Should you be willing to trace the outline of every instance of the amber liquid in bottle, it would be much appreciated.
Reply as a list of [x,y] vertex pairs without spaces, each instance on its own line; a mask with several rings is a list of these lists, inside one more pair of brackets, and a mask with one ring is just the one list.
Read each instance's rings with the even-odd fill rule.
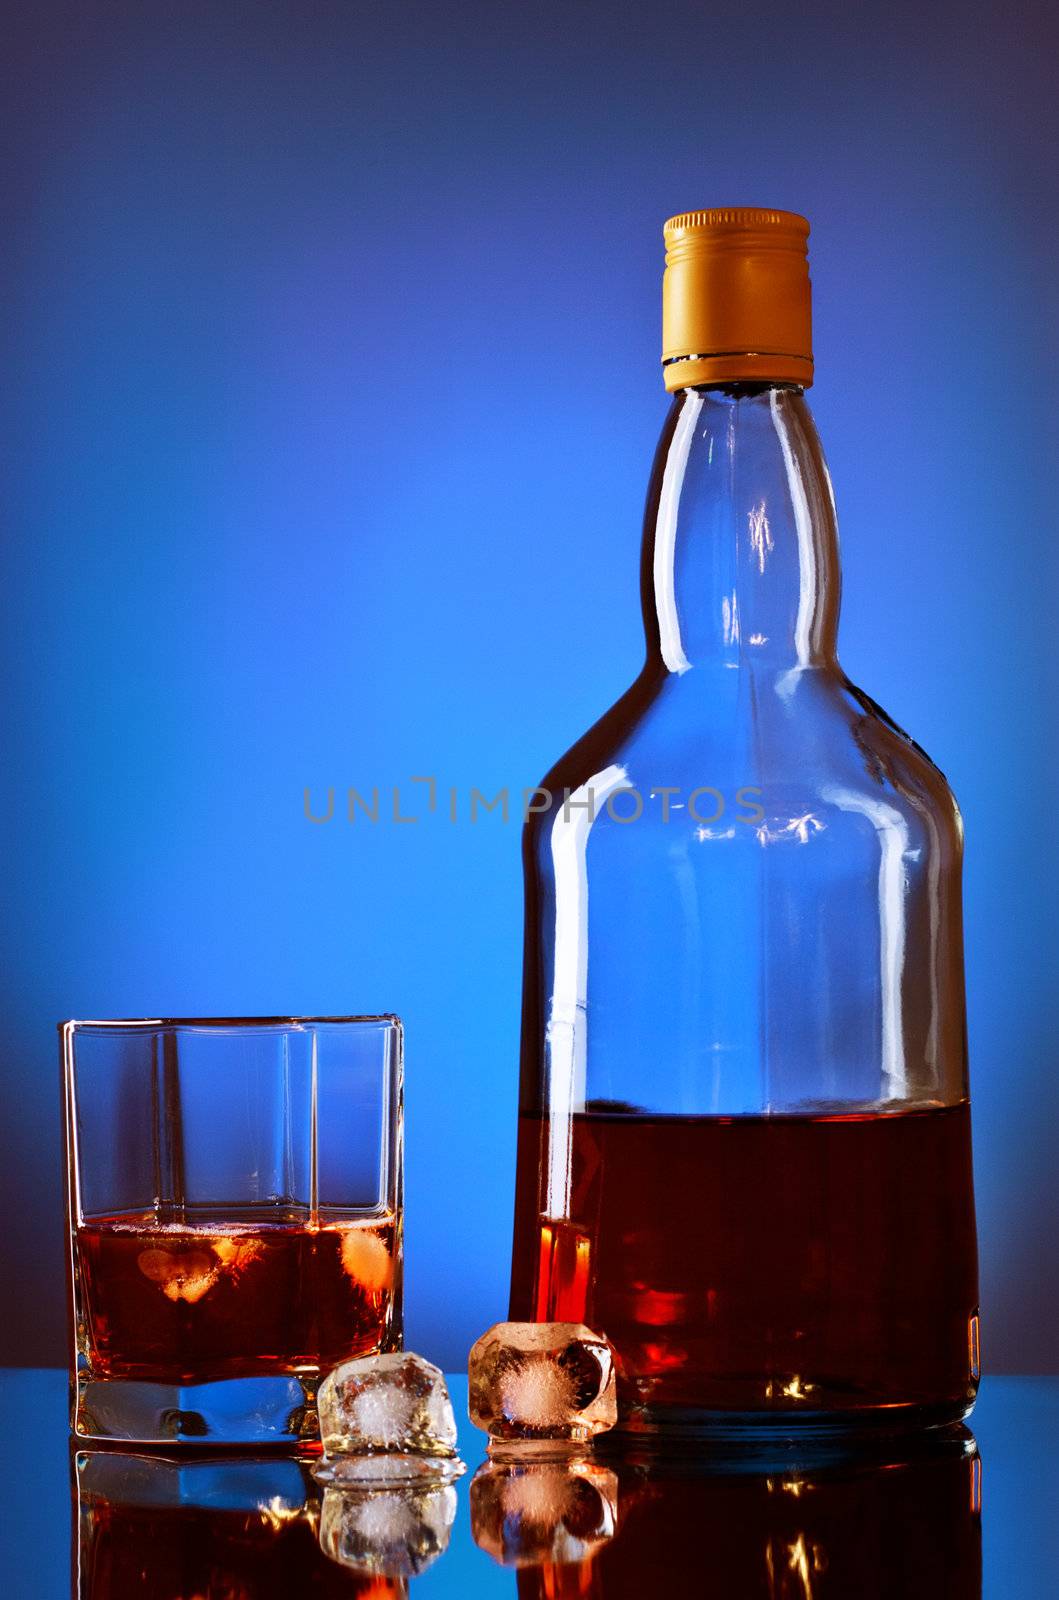
[[973,1401],[978,1376],[976,1244],[971,1182],[969,1110],[964,1105],[886,1114],[743,1116],[649,1116],[587,1111],[572,1120],[573,1197],[569,1219],[538,1222],[536,1171],[541,1119],[522,1118],[512,1306],[520,1318],[582,1321],[608,1335],[620,1354],[620,1399],[633,1424],[641,1407],[664,1414],[739,1413],[747,1409],[825,1417],[831,1411],[896,1422],[902,1412],[957,1414]]

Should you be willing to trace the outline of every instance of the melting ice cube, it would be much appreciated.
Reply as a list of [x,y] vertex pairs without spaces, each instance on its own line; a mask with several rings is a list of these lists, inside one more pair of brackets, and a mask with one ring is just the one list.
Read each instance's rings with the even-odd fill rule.
[[447,1457],[455,1456],[456,1428],[452,1406],[443,1375],[437,1367],[409,1351],[355,1358],[336,1367],[321,1384],[317,1400],[322,1442],[327,1456],[361,1455],[379,1452],[407,1452],[424,1456]]
[[197,1237],[185,1230],[180,1233],[179,1242],[164,1231],[153,1236],[151,1245],[138,1254],[137,1263],[140,1273],[150,1281],[157,1284],[170,1300],[196,1304],[223,1278],[236,1279],[247,1266],[261,1257],[264,1247],[261,1241],[201,1231]]
[[606,1338],[577,1323],[505,1323],[496,1324],[476,1342],[470,1353],[469,1409],[472,1422],[489,1433],[492,1451],[497,1441],[532,1441],[579,1444],[614,1426],[617,1418],[614,1354]]

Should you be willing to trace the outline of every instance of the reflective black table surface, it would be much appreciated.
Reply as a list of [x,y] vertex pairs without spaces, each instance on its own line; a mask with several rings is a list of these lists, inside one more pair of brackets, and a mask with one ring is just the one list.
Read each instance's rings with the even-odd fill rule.
[[[461,1419],[460,1448],[469,1470],[455,1485],[351,1495],[316,1484],[307,1464],[287,1457],[154,1457],[146,1453],[71,1450],[67,1433],[65,1373],[8,1369],[0,1374],[5,1428],[1,1594],[11,1600],[132,1600],[393,1600],[464,1596],[591,1600],[678,1595],[775,1600],[928,1600],[1034,1600],[1059,1593],[1059,1482],[1054,1441],[1059,1431],[1059,1378],[987,1378],[969,1429],[878,1444],[868,1454],[805,1448],[750,1458],[700,1451],[661,1455],[633,1446],[560,1464],[486,1465],[483,1437]],[[466,1378],[449,1380],[458,1415],[465,1417]]]

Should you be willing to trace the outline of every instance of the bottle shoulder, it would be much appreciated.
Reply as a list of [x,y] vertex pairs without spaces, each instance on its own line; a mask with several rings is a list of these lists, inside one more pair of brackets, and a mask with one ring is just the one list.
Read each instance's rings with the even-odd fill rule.
[[962,834],[962,822],[957,802],[945,774],[920,744],[868,694],[843,676],[842,695],[850,716],[850,732],[863,760],[867,777],[923,805],[930,805],[941,815],[950,817],[955,828]]
[[642,672],[625,691],[552,765],[541,780],[539,787],[550,794],[562,793],[565,788],[575,789],[590,780],[602,767],[613,764],[624,752],[649,739],[653,724],[652,709],[665,689],[666,673],[653,672],[646,665]]
[[807,814],[816,806],[860,816],[866,824],[892,812],[958,853],[963,839],[959,810],[943,773],[924,751],[879,704],[836,668],[781,672],[722,669],[678,678],[645,674],[554,764],[539,786],[550,795],[550,807],[530,819],[532,830],[539,830],[568,797],[592,790],[602,805],[606,788],[630,788],[649,799],[675,791],[715,790],[729,797],[752,790],[754,801],[778,816]]

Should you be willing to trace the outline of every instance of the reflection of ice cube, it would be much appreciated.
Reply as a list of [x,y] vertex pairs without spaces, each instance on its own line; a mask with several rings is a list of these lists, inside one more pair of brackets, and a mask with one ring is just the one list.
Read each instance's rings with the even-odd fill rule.
[[344,1487],[360,1488],[401,1485],[422,1487],[452,1482],[466,1471],[465,1463],[457,1456],[437,1457],[405,1452],[387,1452],[326,1458],[313,1467],[313,1475],[319,1482]]
[[425,1570],[447,1549],[457,1506],[456,1491],[444,1484],[427,1489],[391,1488],[352,1492],[329,1486],[324,1492],[318,1535],[321,1547],[327,1556],[358,1573],[394,1578],[414,1577]]
[[332,1371],[320,1386],[317,1399],[322,1442],[327,1456],[396,1451],[443,1457],[455,1454],[456,1432],[454,1416],[444,1377],[437,1367],[409,1351],[364,1357],[344,1362]]
[[613,1352],[605,1339],[579,1323],[500,1323],[479,1339],[470,1353],[469,1408],[472,1422],[489,1432],[492,1440],[582,1443],[615,1425],[617,1414]]
[[580,1563],[591,1558],[595,1551],[613,1536],[617,1525],[618,1482],[613,1470],[580,1458],[557,1462],[487,1462],[478,1470],[470,1486],[472,1530],[476,1542],[503,1566]]

